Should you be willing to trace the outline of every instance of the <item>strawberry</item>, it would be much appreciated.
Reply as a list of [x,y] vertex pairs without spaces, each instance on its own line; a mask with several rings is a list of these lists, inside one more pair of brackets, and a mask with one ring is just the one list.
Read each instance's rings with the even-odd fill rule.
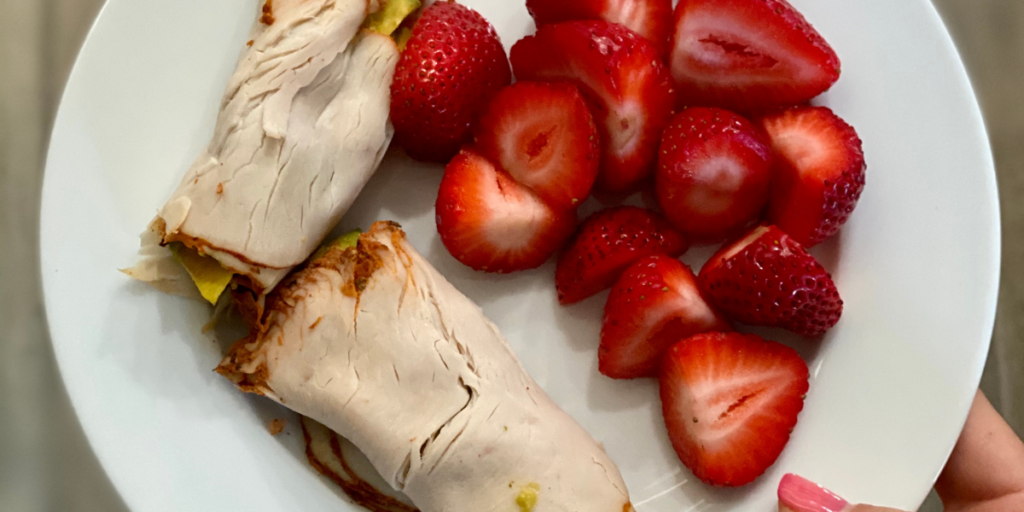
[[454,2],[440,1],[425,9],[416,23],[397,65],[391,88],[391,120],[395,130],[395,140],[414,158],[427,161],[446,162],[456,154],[460,146],[471,138],[471,126],[480,110],[497,90],[511,82],[510,68],[502,45],[492,26],[478,12]]
[[526,6],[538,27],[559,22],[577,20],[603,20],[622,25],[651,41],[658,50],[661,55],[666,55],[672,26],[672,0],[526,0]]
[[756,220],[767,203],[771,169],[771,151],[764,138],[753,123],[736,114],[721,109],[696,107],[685,110],[674,117],[662,137],[656,179],[656,189],[659,202],[669,220],[684,233],[703,240],[719,240],[735,234]]
[[734,320],[753,325],[780,327],[810,337],[823,334],[836,324],[841,317],[843,304],[831,277],[821,265],[794,240],[775,226],[759,226],[735,243],[725,246],[709,259],[700,272],[698,282],[706,297]]
[[564,305],[576,303],[612,286],[625,270],[641,258],[658,254],[664,254],[674,257],[681,255],[688,247],[685,238],[657,213],[641,208],[629,206],[620,206],[598,212],[585,219],[559,258],[555,278],[560,303]]
[[773,181],[769,200],[768,219],[804,246],[811,247],[836,233],[847,220],[857,204],[865,184],[865,164],[861,141],[853,128],[825,107],[799,107],[761,118],[760,123],[769,137],[776,155]]
[[529,187],[547,202],[557,208],[573,208],[588,196],[597,176],[599,160],[599,150],[597,130],[586,104],[576,88],[570,84],[560,83],[518,82],[499,91],[481,115],[475,134],[475,143],[481,153],[498,164],[517,181]]
[[809,387],[808,367],[794,350],[778,343],[764,340],[758,336],[738,333],[711,333],[697,335],[672,346],[663,358],[659,383],[664,419],[672,445],[680,459],[700,480],[713,485],[738,486],[749,483],[765,472],[776,460],[788,442],[804,404],[804,399]]
[[604,190],[615,192],[629,191],[651,173],[661,132],[671,116],[674,95],[671,80],[654,47],[650,42],[622,26],[604,21],[571,21],[541,27],[534,36],[526,37],[515,44],[511,51],[511,62],[518,80],[552,81],[565,80],[575,84],[587,99],[600,133],[602,147],[601,168],[597,183]]
[[674,344],[698,333],[731,330],[729,323],[704,301],[696,283],[696,277],[688,267],[676,259],[662,254],[642,259],[628,269],[613,287],[605,307],[599,352],[599,368],[602,374],[613,378],[626,379],[656,375],[662,355]]
[[553,209],[528,189],[471,148],[464,148],[447,166],[439,190],[435,209],[438,232],[443,243],[453,257],[473,269],[499,273],[505,273],[537,267],[544,263],[570,236],[575,225],[575,211]]
[[840,61],[832,49],[799,12],[784,0],[683,0],[678,3],[675,12],[675,27],[671,42],[670,69],[679,89],[679,100],[682,104],[715,106],[743,112],[755,111],[805,102],[830,88],[840,76]]

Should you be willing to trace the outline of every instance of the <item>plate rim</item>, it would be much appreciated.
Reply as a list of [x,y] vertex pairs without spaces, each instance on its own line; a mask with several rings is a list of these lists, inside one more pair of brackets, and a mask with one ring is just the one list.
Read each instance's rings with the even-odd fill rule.
[[[961,403],[966,403],[961,412],[956,436],[950,441],[943,457],[943,464],[930,479],[934,486],[952,453],[967,420],[975,396],[980,389],[980,384],[991,349],[999,300],[1002,268],[1002,228],[1001,203],[998,185],[998,175],[995,164],[991,141],[987,124],[976,89],[961,53],[944,19],[932,0],[919,0],[929,13],[933,23],[940,27],[945,51],[955,56],[956,77],[968,93],[974,133],[982,153],[986,186],[986,192],[989,197],[987,213],[990,223],[988,227],[990,232],[991,246],[987,248],[989,256],[988,288],[985,321],[982,327],[982,343],[977,347],[980,353],[971,380],[974,384],[973,389],[964,392],[969,396],[965,399],[961,396]],[[927,498],[928,493],[919,500],[915,510],[921,506]]]
[[[988,198],[985,215],[990,219],[987,227],[991,245],[985,248],[988,254],[988,272],[978,276],[987,279],[984,323],[980,324],[982,340],[976,348],[980,355],[969,379],[975,385],[956,400],[961,410],[956,436],[948,444],[943,461],[949,458],[969,413],[971,404],[982,378],[991,347],[999,301],[1002,255],[1002,221],[998,179],[989,131],[976,90],[959,49],[938,9],[931,0],[915,0],[925,11],[928,23],[939,29],[942,46],[941,51],[954,57],[955,64],[950,75],[967,92],[972,130],[981,157],[979,173],[985,180],[985,192]],[[83,401],[68,383],[65,365],[73,364],[62,356],[63,351],[53,335],[51,296],[48,292],[47,261],[45,248],[48,204],[46,191],[52,187],[51,161],[53,157],[54,135],[65,114],[65,100],[81,72],[82,55],[96,37],[99,24],[107,14],[112,2],[107,0],[99,10],[78,50],[60,96],[47,140],[40,191],[41,195],[38,216],[39,239],[38,243],[39,283],[44,306],[45,332],[57,362],[60,383],[69,399],[75,418],[85,434],[90,449],[99,462],[103,472],[123,503],[130,508],[135,504],[128,501],[122,487],[112,473],[110,457],[102,443],[97,443],[95,431],[102,425],[83,422],[79,408],[84,406]],[[933,485],[941,473],[941,467],[930,479]],[[917,509],[926,500],[927,492],[918,502]]]

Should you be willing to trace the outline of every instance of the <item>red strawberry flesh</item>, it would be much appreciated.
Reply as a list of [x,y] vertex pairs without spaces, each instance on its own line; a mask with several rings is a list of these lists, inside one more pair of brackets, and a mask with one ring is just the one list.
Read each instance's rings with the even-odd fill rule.
[[772,146],[776,154],[774,174],[767,219],[806,247],[811,247],[837,233],[849,218],[857,203],[865,185],[865,163],[861,141],[852,127],[826,107],[799,107],[761,118],[761,125],[770,138]]
[[710,302],[736,321],[752,325],[779,327],[810,337],[822,335],[839,321],[844,305],[831,277],[824,268],[793,239],[774,226],[760,226],[734,243],[726,245],[705,264],[698,277],[700,288]]
[[795,351],[781,344],[764,340],[758,336],[735,333],[712,333],[697,335],[673,346],[664,357],[660,378],[660,392],[665,423],[673,446],[681,461],[702,481],[717,486],[739,486],[749,483],[765,472],[777,459],[788,442],[804,404],[804,399],[809,387],[807,366]]
[[480,152],[498,164],[515,179],[533,190],[543,199],[558,208],[568,208],[576,206],[588,196],[597,176],[599,160],[599,147],[597,130],[585,101],[574,86],[564,83],[518,82],[499,91],[482,113],[477,127],[475,142]]
[[669,256],[659,255],[642,259],[628,269],[621,277],[611,291],[605,308],[599,352],[599,370],[606,376],[619,379],[627,379],[657,375],[661,357],[671,346],[681,340],[702,332],[731,330],[729,323],[704,301],[698,288],[694,274],[686,265]]
[[753,123],[736,114],[721,109],[697,107],[685,110],[674,116],[662,137],[656,181],[656,191],[667,218],[678,228],[693,238],[710,241],[721,240],[747,227],[758,218],[767,202],[771,170],[771,151],[763,136]]
[[663,254],[675,257],[681,255],[688,247],[686,239],[661,216],[649,210],[630,206],[621,206],[600,211],[585,219],[570,242],[559,257],[555,278],[560,304],[567,305],[581,301],[612,286],[627,268],[640,259],[650,255]]
[[662,55],[666,55],[672,26],[672,0],[527,0],[526,4],[528,10],[538,26],[573,20],[603,20],[622,25],[651,41]]
[[670,69],[679,89],[680,104],[715,106],[743,112],[756,111],[805,102],[827,90],[840,76],[840,62],[835,53],[816,30],[786,0],[682,0],[675,9],[675,27],[671,44]]
[[660,135],[672,113],[674,93],[668,72],[651,43],[622,26],[604,21],[571,21],[541,27],[534,36],[526,37],[515,44],[511,51],[511,61],[517,80],[544,81],[568,81],[576,85],[587,100],[600,133],[602,146],[601,169],[597,183],[604,190],[615,192],[629,192],[652,172]]
[[460,4],[445,1],[434,3],[423,11],[399,60],[391,87],[391,120],[395,130],[395,140],[413,158],[427,161],[446,162],[458,152],[460,146],[471,138],[471,128],[479,111],[496,91],[511,82],[511,73],[504,49],[493,27],[477,12]]
[[575,225],[575,212],[553,209],[527,188],[518,183],[473,149],[467,147],[449,163],[441,183],[435,210],[438,232],[444,245],[457,260],[474,269],[498,273],[504,273],[534,268],[544,263],[570,236]]

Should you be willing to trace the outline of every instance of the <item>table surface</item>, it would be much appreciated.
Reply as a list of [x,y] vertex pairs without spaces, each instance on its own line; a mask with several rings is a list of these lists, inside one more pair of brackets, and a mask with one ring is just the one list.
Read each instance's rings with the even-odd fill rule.
[[[64,84],[79,47],[104,0],[0,0],[0,102],[0,241],[0,390],[0,510],[22,511],[113,512],[126,510],[99,466],[82,433],[60,381],[46,331],[38,273],[38,212],[43,163],[48,135]],[[1019,433],[1024,433],[1024,317],[1024,226],[1024,201],[1007,201],[1024,195],[1024,146],[1018,143],[1024,136],[1024,104],[1018,98],[1024,70],[1024,3],[1001,0],[934,0],[950,29],[966,63],[983,108],[994,151],[1002,201],[1003,229],[1003,270],[999,309],[991,354],[981,387]],[[922,511],[942,510],[933,496]]]

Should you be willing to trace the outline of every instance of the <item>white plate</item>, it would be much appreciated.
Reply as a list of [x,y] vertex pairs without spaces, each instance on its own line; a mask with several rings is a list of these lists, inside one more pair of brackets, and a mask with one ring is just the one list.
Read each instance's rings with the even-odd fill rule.
[[[999,263],[999,225],[994,173],[985,131],[967,76],[939,17],[927,0],[791,0],[835,47],[843,62],[843,78],[822,100],[859,129],[869,164],[867,189],[852,220],[838,239],[817,252],[834,274],[847,306],[843,320],[821,344],[790,340],[812,364],[811,391],[793,439],[777,464],[759,482],[739,490],[713,490],[695,481],[671,451],[661,421],[655,381],[612,382],[596,372],[596,347],[604,294],[573,308],[558,308],[552,284],[553,265],[510,277],[490,277],[468,271],[450,258],[436,237],[432,207],[441,170],[391,155],[342,225],[364,227],[377,218],[398,220],[409,230],[411,242],[500,326],[538,382],[600,441],[619,464],[640,512],[699,510],[772,510],[775,486],[786,471],[806,475],[852,498],[912,509],[921,503],[952,448],[980,377],[992,329]],[[84,428],[105,468],[129,505],[137,511],[351,510],[304,460],[292,420],[287,434],[272,439],[265,425],[271,417],[292,417],[267,401],[242,395],[213,372],[221,347],[199,331],[209,316],[208,308],[131,283],[116,269],[131,264],[143,229],[210,136],[220,96],[254,19],[255,0],[110,0],[94,28],[74,70],[56,122],[46,170],[42,217],[42,265],[51,334],[63,376]],[[495,25],[507,47],[533,28],[521,0],[468,0]],[[700,264],[698,251],[684,259]]]

